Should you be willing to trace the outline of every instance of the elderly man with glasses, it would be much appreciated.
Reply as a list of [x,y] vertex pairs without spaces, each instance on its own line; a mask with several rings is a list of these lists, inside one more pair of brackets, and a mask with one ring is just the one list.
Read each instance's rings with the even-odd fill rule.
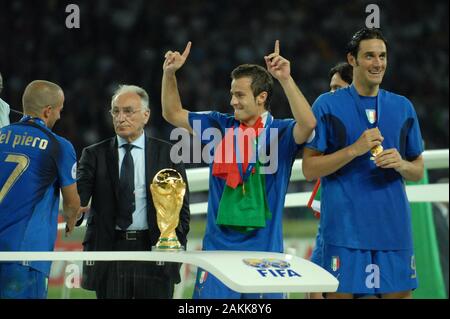
[[[137,86],[121,85],[114,93],[111,104],[111,114],[116,136],[83,149],[77,174],[79,191],[83,212],[89,211],[87,222],[87,229],[83,243],[84,251],[149,251],[156,243],[160,235],[156,220],[156,212],[149,186],[155,174],[162,169],[169,168],[177,170],[186,182],[186,176],[183,163],[175,164],[170,159],[171,144],[146,135],[144,128],[150,118],[149,98],[145,90]],[[172,298],[175,284],[180,282],[179,264],[173,263],[157,264],[153,262],[113,261],[109,262],[85,262],[83,266],[83,276],[82,287],[96,292],[98,298],[130,299],[141,298]],[[180,215],[180,221],[176,229],[177,236],[182,245],[186,246],[186,237],[189,230],[190,215],[188,201],[188,193],[186,193]],[[86,207],[91,199],[91,207]]]

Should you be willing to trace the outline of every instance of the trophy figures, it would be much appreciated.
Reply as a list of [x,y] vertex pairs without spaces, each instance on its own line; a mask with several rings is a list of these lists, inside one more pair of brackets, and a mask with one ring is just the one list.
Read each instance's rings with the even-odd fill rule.
[[186,190],[186,185],[180,173],[173,169],[167,169],[169,168],[161,170],[155,175],[151,184],[150,189],[157,214],[157,224],[161,234],[154,250],[165,251],[177,251],[184,250],[177,238],[175,230],[179,222],[179,215],[183,204],[183,200]]

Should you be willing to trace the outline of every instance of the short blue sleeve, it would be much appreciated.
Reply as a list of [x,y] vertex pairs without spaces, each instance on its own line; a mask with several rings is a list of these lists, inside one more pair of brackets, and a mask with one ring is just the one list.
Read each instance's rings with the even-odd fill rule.
[[[201,139],[202,144],[207,144],[214,140],[215,137],[220,141],[226,132],[225,133],[226,128],[233,128],[235,120],[232,116],[217,112],[190,112],[188,117],[190,126],[193,128],[194,133],[196,137]],[[221,136],[216,136],[219,134]]]
[[414,159],[420,155],[424,150],[422,137],[419,123],[417,115],[414,108],[412,104],[409,100],[405,98],[409,113],[409,117],[411,120],[411,124],[408,131],[406,139],[405,155],[407,159]]
[[61,188],[67,186],[74,184],[76,181],[76,169],[77,163],[76,154],[73,146],[70,142],[63,138],[59,137],[58,140],[60,144],[59,159],[57,164],[58,172],[58,177]]
[[[279,130],[278,131],[279,148],[284,151],[279,155],[291,157],[295,157],[298,152],[301,148],[303,144],[297,144],[294,137],[293,132],[294,128],[296,124],[296,121],[292,119],[285,119],[281,120],[275,120],[271,128],[275,128]],[[269,138],[272,140],[272,133]],[[283,153],[286,152],[288,153]]]
[[317,98],[312,107],[312,111],[317,121],[317,124],[314,133],[314,137],[311,141],[306,143],[305,147],[315,150],[322,153],[325,153],[328,147],[327,142],[328,138],[327,137],[327,126],[325,113],[326,105],[323,95],[322,95]]

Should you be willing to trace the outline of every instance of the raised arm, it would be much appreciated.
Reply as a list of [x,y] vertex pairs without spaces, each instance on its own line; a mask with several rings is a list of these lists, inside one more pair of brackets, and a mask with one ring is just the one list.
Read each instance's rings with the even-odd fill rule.
[[289,102],[289,103],[293,116],[297,122],[293,132],[294,138],[297,144],[303,144],[310,136],[316,125],[316,120],[311,110],[311,108],[308,102],[294,81],[290,73],[290,62],[286,59],[280,56],[279,41],[276,39],[274,52],[269,55],[264,57],[266,63],[267,69],[271,74],[275,78],[279,81]]
[[175,72],[183,66],[190,52],[191,46],[191,42],[188,43],[182,55],[177,51],[173,52],[169,50],[165,55],[165,60],[163,66],[162,89],[161,96],[162,114],[165,120],[177,127],[181,127],[193,132],[188,120],[188,111],[183,108],[178,89]]

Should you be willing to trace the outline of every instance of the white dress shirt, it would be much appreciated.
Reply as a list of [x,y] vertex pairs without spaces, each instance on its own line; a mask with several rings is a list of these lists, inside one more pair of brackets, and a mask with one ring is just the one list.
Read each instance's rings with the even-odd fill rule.
[[[126,230],[143,230],[148,229],[147,214],[146,180],[145,167],[145,135],[144,133],[131,144],[135,146],[131,149],[131,154],[133,158],[134,168],[135,199],[135,210],[132,215],[132,224]],[[125,149],[121,146],[128,143],[127,141],[119,136],[117,136],[118,141],[119,177],[123,159],[125,155]],[[115,229],[120,229],[117,225]]]
[[0,128],[6,126],[10,124],[9,116],[10,112],[10,108],[8,104],[3,100],[0,97]]

